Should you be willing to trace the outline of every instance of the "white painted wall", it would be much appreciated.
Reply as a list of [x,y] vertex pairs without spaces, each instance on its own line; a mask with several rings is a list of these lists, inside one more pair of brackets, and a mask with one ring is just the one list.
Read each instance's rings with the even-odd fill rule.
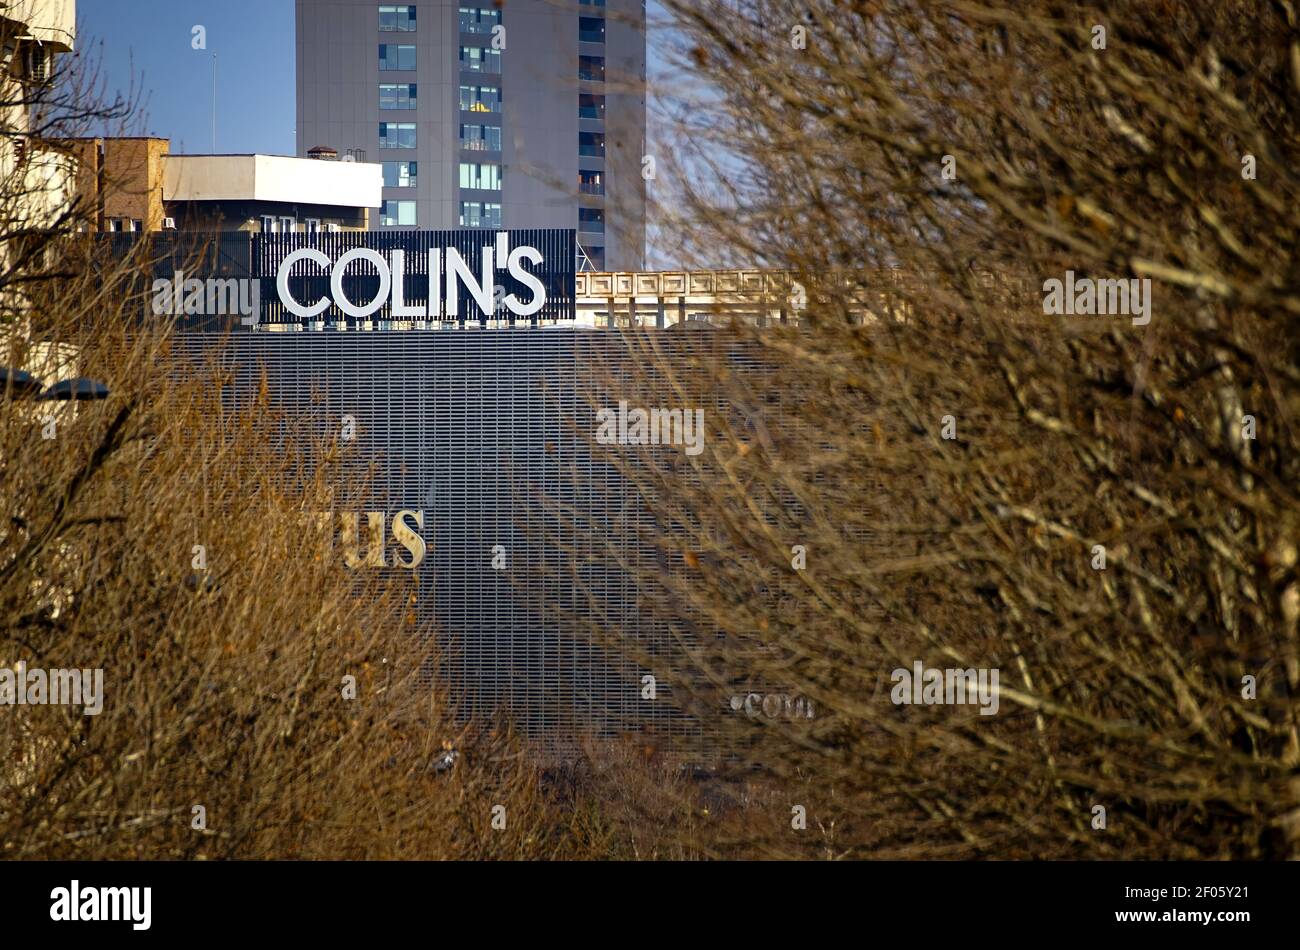
[[0,16],[26,24],[31,35],[45,44],[53,44],[59,52],[67,52],[73,49],[76,25],[76,0],[12,0],[6,3],[0,3]]

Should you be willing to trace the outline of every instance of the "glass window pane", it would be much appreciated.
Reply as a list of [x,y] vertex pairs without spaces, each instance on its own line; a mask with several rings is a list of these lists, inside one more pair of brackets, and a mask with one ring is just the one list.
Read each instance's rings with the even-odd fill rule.
[[415,187],[417,183],[417,162],[388,161],[382,163],[384,187],[396,188]]
[[583,119],[593,119],[600,120],[604,118],[605,106],[605,97],[602,95],[586,93],[579,93],[579,117]]
[[381,110],[397,109],[404,110],[411,110],[417,108],[417,84],[379,84],[379,106]]
[[475,86],[460,86],[460,107],[462,111],[489,113],[501,112],[501,90],[495,87]]
[[379,5],[379,31],[384,32],[409,32],[416,30],[416,7],[412,5]]
[[460,129],[460,144],[462,149],[477,151],[501,151],[501,127],[469,124],[461,124]]
[[396,70],[414,70],[416,66],[416,47],[412,45],[379,44],[379,69],[383,71]]
[[501,11],[493,9],[482,9],[466,7],[458,7],[459,14],[460,32],[470,34],[490,34],[495,26],[501,23]]
[[393,123],[380,123],[379,128],[380,148],[416,148],[416,123]]
[[459,184],[461,188],[480,190],[501,190],[501,173],[500,166],[490,164],[470,163],[464,163],[459,164]]
[[384,200],[381,205],[381,226],[413,226],[417,224],[416,207],[416,202],[412,200]]

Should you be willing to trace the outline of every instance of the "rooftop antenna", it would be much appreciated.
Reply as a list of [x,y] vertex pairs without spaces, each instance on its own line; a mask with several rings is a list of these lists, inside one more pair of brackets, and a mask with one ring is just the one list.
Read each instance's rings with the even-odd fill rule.
[[216,116],[217,100],[217,55],[213,52],[212,60],[212,153],[216,155],[217,147],[217,120]]

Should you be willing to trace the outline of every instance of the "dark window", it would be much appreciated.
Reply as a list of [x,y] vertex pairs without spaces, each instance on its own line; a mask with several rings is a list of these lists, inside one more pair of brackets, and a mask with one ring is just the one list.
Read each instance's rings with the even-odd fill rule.
[[603,133],[591,132],[579,132],[579,155],[591,157],[605,157],[605,142]]
[[604,211],[600,209],[579,208],[579,231],[603,233],[605,229]]
[[605,78],[605,61],[603,57],[591,56],[579,56],[579,80],[603,82]]
[[580,16],[578,21],[579,25],[579,39],[584,42],[605,43],[605,18]]
[[591,195],[604,195],[603,173],[599,171],[587,170],[580,170],[578,174],[579,182],[579,191],[584,194]]
[[605,112],[605,97],[601,95],[588,93],[579,93],[579,118],[584,119],[590,119],[603,120]]

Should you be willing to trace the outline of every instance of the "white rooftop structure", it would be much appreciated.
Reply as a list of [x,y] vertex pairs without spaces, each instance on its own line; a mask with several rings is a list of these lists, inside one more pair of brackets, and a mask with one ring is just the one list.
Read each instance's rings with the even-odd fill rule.
[[377,209],[382,203],[382,168],[381,164],[346,161],[329,161],[265,154],[217,155],[171,155],[164,158],[164,201],[256,201],[313,204]]

